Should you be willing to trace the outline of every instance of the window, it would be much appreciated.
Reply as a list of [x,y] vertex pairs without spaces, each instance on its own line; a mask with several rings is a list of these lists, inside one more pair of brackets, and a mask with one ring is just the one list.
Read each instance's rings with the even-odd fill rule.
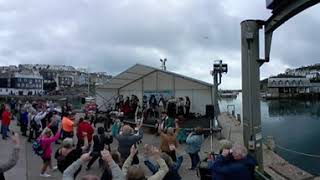
[[20,83],[17,83],[17,87],[20,87]]

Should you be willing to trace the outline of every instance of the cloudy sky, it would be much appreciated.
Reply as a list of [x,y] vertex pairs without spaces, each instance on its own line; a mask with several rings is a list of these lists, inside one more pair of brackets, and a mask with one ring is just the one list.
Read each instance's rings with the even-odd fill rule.
[[[245,19],[267,19],[272,13],[266,9],[264,0],[243,0],[239,1],[231,0],[131,0],[39,0],[0,0],[0,65],[31,63],[59,64],[72,65],[76,67],[88,68],[92,71],[104,71],[114,75],[137,63],[160,67],[159,59],[166,57],[168,70],[197,78],[211,83],[212,79],[209,72],[215,59],[221,59],[229,65],[229,73],[223,76],[222,88],[241,88],[240,22]],[[298,15],[277,30],[274,35],[271,56],[271,62],[262,66],[261,71],[261,78],[281,73],[286,69],[320,62],[320,35],[316,32],[320,32],[320,6],[318,5]]]

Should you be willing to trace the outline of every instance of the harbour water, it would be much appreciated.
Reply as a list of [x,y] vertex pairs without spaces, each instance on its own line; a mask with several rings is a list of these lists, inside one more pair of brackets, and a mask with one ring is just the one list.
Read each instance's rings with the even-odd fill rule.
[[[276,151],[279,155],[292,164],[313,174],[320,175],[320,101],[283,100],[261,100],[261,116],[263,137],[272,136],[274,137],[276,142],[281,147],[277,147]],[[242,94],[239,94],[236,99],[222,99],[219,103],[220,109],[222,112],[227,110],[227,105],[235,105],[235,112],[241,114],[241,108]],[[307,153],[305,154],[319,155],[316,157],[306,156],[296,152]],[[284,150],[285,147],[288,150]]]

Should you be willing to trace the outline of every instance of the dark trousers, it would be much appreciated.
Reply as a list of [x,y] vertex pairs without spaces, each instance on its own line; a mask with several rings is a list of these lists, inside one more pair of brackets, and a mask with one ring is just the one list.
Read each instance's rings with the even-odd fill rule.
[[[39,128],[38,128],[32,127],[34,128],[30,128],[30,131],[28,141],[31,142],[31,140],[36,139],[40,136],[41,132],[40,133]],[[35,134],[35,138],[34,136]]]
[[0,180],[5,180],[4,173],[0,173]]
[[63,138],[63,139],[68,138],[73,138],[73,132],[69,132],[63,131],[63,136],[62,134]]
[[10,136],[7,135],[8,130],[8,126],[6,125],[1,125],[1,128],[2,138],[5,139]]
[[190,107],[187,106],[185,107],[186,111],[185,113],[188,118],[190,111]]
[[21,123],[20,125],[20,129],[23,136],[26,136],[27,128],[27,124]]
[[200,161],[200,158],[198,152],[194,153],[189,153],[189,155],[191,159],[191,169],[195,169]]
[[110,118],[105,118],[107,119],[103,119],[104,123],[104,125],[105,131],[109,131],[112,121]]
[[167,151],[169,152],[163,151],[168,155],[169,155],[174,162],[178,161],[177,160],[176,156],[176,152],[174,151]]

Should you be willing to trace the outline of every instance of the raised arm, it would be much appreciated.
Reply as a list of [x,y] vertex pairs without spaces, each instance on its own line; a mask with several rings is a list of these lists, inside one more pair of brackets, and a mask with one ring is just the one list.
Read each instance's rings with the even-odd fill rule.
[[137,153],[137,150],[133,144],[130,150],[130,154],[129,156],[124,163],[122,167],[122,171],[125,178],[126,177],[128,169],[131,165],[133,160],[134,155]]
[[47,141],[47,142],[51,143],[57,140],[58,140],[59,136],[60,138],[61,130],[62,127],[60,123],[58,130],[55,135],[55,136],[45,139],[43,139],[43,141]]
[[155,147],[154,146],[153,153],[157,162],[160,167],[158,171],[152,176],[147,179],[150,180],[158,180],[163,179],[169,170],[169,169],[165,162],[161,157],[160,159],[160,151]]
[[88,153],[84,154],[80,157],[81,158],[71,164],[63,173],[63,175],[62,180],[74,180],[74,175],[76,172],[80,167],[80,166],[91,159],[90,154],[91,153]]
[[118,164],[116,164],[112,158],[112,157],[109,151],[105,150],[103,150],[102,152],[101,150],[101,155],[103,160],[107,163],[108,163],[110,169],[112,174],[112,179],[115,180],[124,180],[124,175],[120,168]]

